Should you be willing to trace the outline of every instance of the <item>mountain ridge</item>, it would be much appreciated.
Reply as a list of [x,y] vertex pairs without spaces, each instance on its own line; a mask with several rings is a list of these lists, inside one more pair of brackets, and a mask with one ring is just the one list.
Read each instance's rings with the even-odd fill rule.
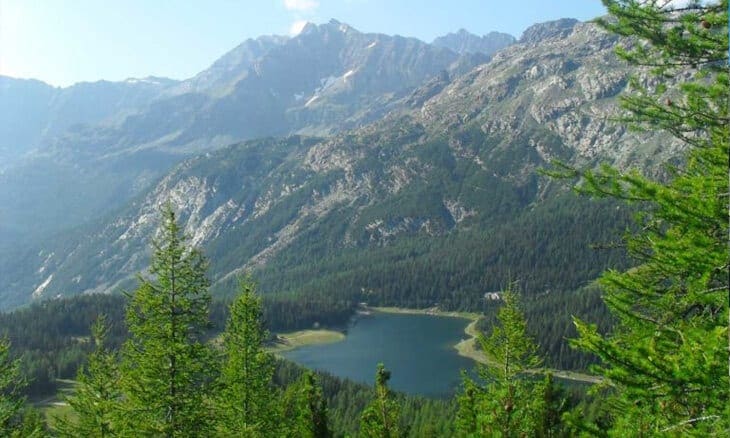
[[[490,252],[498,239],[484,230],[510,228],[517,217],[539,226],[542,205],[551,205],[563,189],[534,172],[555,159],[581,166],[605,162],[647,169],[674,156],[671,145],[655,135],[635,133],[609,126],[609,116],[617,110],[616,96],[626,87],[631,70],[621,66],[612,49],[618,40],[598,30],[593,24],[581,23],[555,33],[539,47],[528,40],[515,44],[465,75],[440,75],[399,100],[395,110],[375,122],[322,139],[297,136],[241,143],[185,161],[129,206],[120,217],[91,229],[90,237],[81,243],[70,241],[28,256],[34,273],[3,287],[36,292],[37,297],[76,292],[107,292],[127,285],[146,260],[146,241],[153,231],[156,211],[168,199],[172,201],[194,243],[203,246],[213,261],[211,273],[217,286],[223,289],[236,274],[251,268],[273,282],[272,269],[288,278],[318,259],[335,263],[342,257],[380,257],[410,245],[423,246],[421,258],[426,261],[445,239],[456,239],[466,246],[471,238],[483,240]],[[477,269],[504,272],[504,265],[486,258],[483,266],[452,267],[472,279]],[[586,263],[592,230],[589,226],[574,244]],[[451,285],[465,293],[464,302],[478,302],[478,288],[472,283]],[[554,278],[547,283],[548,268],[532,280],[542,287],[571,287]],[[431,301],[444,299],[445,290],[433,290]],[[371,287],[372,278],[352,287]],[[394,294],[390,286],[373,293]],[[600,272],[606,260],[589,267]],[[316,284],[319,278],[312,274],[307,283]],[[529,279],[538,274],[514,272]],[[330,282],[340,281],[332,274],[327,274]],[[639,152],[646,162],[636,161]],[[507,281],[496,277],[489,282]]]
[[[119,114],[108,123],[75,124],[62,133],[23,152],[33,152],[14,167],[0,174],[0,203],[7,206],[3,220],[12,228],[24,233],[29,239],[39,227],[45,233],[90,220],[121,205],[184,158],[246,139],[288,134],[327,135],[375,120],[390,110],[399,99],[428,78],[450,68],[464,71],[484,59],[472,56],[462,57],[446,49],[437,48],[415,39],[363,33],[338,21],[316,26],[294,38],[268,37],[245,41],[192,79],[168,86],[135,108]],[[146,84],[138,81],[118,86],[139,87]],[[59,193],[48,193],[46,187],[59,187]],[[72,212],[68,212],[69,199],[74,199]]]
[[480,37],[467,31],[463,28],[454,33],[450,33],[436,38],[432,41],[433,45],[440,47],[448,48],[460,54],[471,53],[482,53],[489,56],[493,55],[498,51],[513,44],[517,41],[515,37],[506,33],[492,31]]

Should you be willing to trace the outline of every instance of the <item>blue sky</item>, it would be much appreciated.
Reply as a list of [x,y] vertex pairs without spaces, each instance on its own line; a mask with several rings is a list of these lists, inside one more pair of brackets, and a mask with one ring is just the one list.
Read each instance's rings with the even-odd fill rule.
[[306,22],[323,23],[335,18],[365,32],[376,32],[416,37],[429,42],[437,36],[463,28],[480,35],[496,30],[519,36],[525,28],[534,23],[565,17],[587,20],[602,14],[604,10],[599,0],[308,0],[0,0],[0,75],[39,79],[57,86],[67,86],[79,81],[115,80],[152,75],[185,79],[208,67],[214,60],[246,39],[266,34],[291,34]]

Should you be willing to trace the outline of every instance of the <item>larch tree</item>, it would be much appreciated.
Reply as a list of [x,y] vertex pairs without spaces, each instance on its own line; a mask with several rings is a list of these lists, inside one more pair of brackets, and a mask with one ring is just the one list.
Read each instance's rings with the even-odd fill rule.
[[621,435],[727,435],[730,431],[730,345],[728,295],[728,161],[730,141],[728,58],[728,0],[676,2],[664,0],[603,0],[610,15],[598,21],[604,28],[628,38],[629,44],[618,48],[617,53],[643,73],[629,83],[632,91],[621,99],[625,112],[618,120],[638,130],[661,131],[685,146],[684,162],[668,169],[669,177],[662,179],[650,178],[635,170],[624,171],[608,166],[590,171],[569,170],[562,175],[580,177],[578,190],[595,196],[616,198],[640,205],[643,213],[637,217],[638,231],[626,237],[626,246],[637,266],[624,272],[607,271],[600,280],[605,302],[618,322],[609,334],[599,332],[594,325],[575,319],[579,335],[573,344],[603,359],[595,371],[605,377],[603,385],[611,395],[612,434]]
[[240,281],[240,292],[230,307],[230,314],[223,337],[224,352],[225,356],[220,377],[217,401],[219,416],[218,426],[219,432],[226,436],[254,436],[277,435],[283,426],[280,416],[280,407],[276,391],[272,382],[274,371],[274,357],[264,350],[264,343],[267,337],[267,333],[263,326],[262,316],[262,302],[255,289],[255,285],[248,277]]
[[394,438],[407,435],[401,431],[399,423],[400,421],[400,407],[390,390],[388,384],[391,374],[381,362],[377,367],[375,379],[375,397],[365,409],[361,415],[360,424],[360,435],[365,437],[378,438]]
[[90,354],[87,365],[79,370],[77,374],[77,384],[72,394],[64,397],[64,399],[73,412],[73,416],[66,416],[56,419],[55,425],[56,433],[62,437],[107,437],[118,436],[120,431],[118,426],[122,395],[120,385],[120,378],[117,354],[107,349],[105,343],[108,329],[105,316],[100,315],[91,328],[94,351]]
[[284,397],[284,416],[289,425],[287,435],[292,437],[313,438],[328,438],[332,436],[328,425],[327,404],[322,391],[313,372],[307,370],[297,382],[287,387]]
[[129,336],[122,349],[121,379],[124,396],[124,427],[139,435],[176,436],[198,436],[211,434],[213,420],[210,406],[211,378],[216,368],[211,347],[204,341],[205,334],[210,325],[209,318],[210,295],[208,291],[209,282],[206,277],[207,262],[199,251],[188,246],[171,205],[167,203],[162,212],[162,224],[157,238],[153,240],[153,255],[148,277],[140,275],[140,287],[131,295],[126,314]]
[[[554,429],[556,425],[546,422],[546,410],[552,406],[554,401],[547,405],[545,394],[554,391],[552,379],[547,378],[544,384],[525,377],[525,373],[539,366],[543,362],[537,353],[537,346],[527,332],[525,318],[519,306],[519,295],[510,287],[501,293],[502,304],[497,315],[497,322],[488,338],[481,335],[477,338],[490,364],[479,366],[479,384],[464,374],[464,392],[458,397],[459,407],[457,422],[459,433],[464,436],[475,437],[498,436],[509,437],[532,436],[547,426],[546,430]],[[552,388],[544,388],[547,383]]]
[[6,339],[0,339],[0,436],[26,438],[39,438],[45,435],[39,415],[34,411],[28,410],[25,406],[25,400],[21,392],[26,383],[21,374],[19,360],[14,360],[10,355],[10,342]]

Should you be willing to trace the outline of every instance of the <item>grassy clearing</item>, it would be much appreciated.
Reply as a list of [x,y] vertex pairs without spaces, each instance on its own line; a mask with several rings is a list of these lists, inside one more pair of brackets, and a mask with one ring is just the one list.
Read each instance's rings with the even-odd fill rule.
[[72,419],[75,415],[68,404],[61,398],[65,395],[72,394],[75,389],[77,382],[73,380],[63,379],[58,379],[57,381],[59,385],[59,392],[57,395],[39,400],[31,401],[34,406],[39,409],[49,427],[53,428],[55,424],[55,418],[67,416]]
[[294,332],[278,334],[275,344],[266,349],[273,353],[278,353],[291,350],[300,347],[308,345],[327,344],[341,341],[345,339],[345,335],[339,331],[321,329],[317,330],[303,330]]
[[62,402],[58,402],[57,404],[51,405],[40,409],[41,412],[45,419],[46,423],[51,430],[55,429],[56,423],[56,418],[63,418],[65,417],[74,422],[77,416],[70,406]]

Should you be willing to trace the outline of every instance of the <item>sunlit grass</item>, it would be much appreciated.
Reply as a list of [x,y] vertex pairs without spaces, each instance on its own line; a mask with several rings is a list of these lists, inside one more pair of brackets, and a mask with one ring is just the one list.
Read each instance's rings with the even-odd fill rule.
[[277,334],[275,343],[267,350],[271,352],[276,353],[290,350],[307,345],[327,344],[341,341],[345,339],[345,335],[339,331],[320,329],[316,330],[304,330],[286,333]]
[[56,395],[41,400],[33,401],[33,405],[40,411],[49,427],[53,430],[57,418],[67,417],[73,419],[75,415],[70,406],[63,400],[63,396],[71,394],[75,389],[77,382],[73,380],[65,379],[58,379],[59,391]]

